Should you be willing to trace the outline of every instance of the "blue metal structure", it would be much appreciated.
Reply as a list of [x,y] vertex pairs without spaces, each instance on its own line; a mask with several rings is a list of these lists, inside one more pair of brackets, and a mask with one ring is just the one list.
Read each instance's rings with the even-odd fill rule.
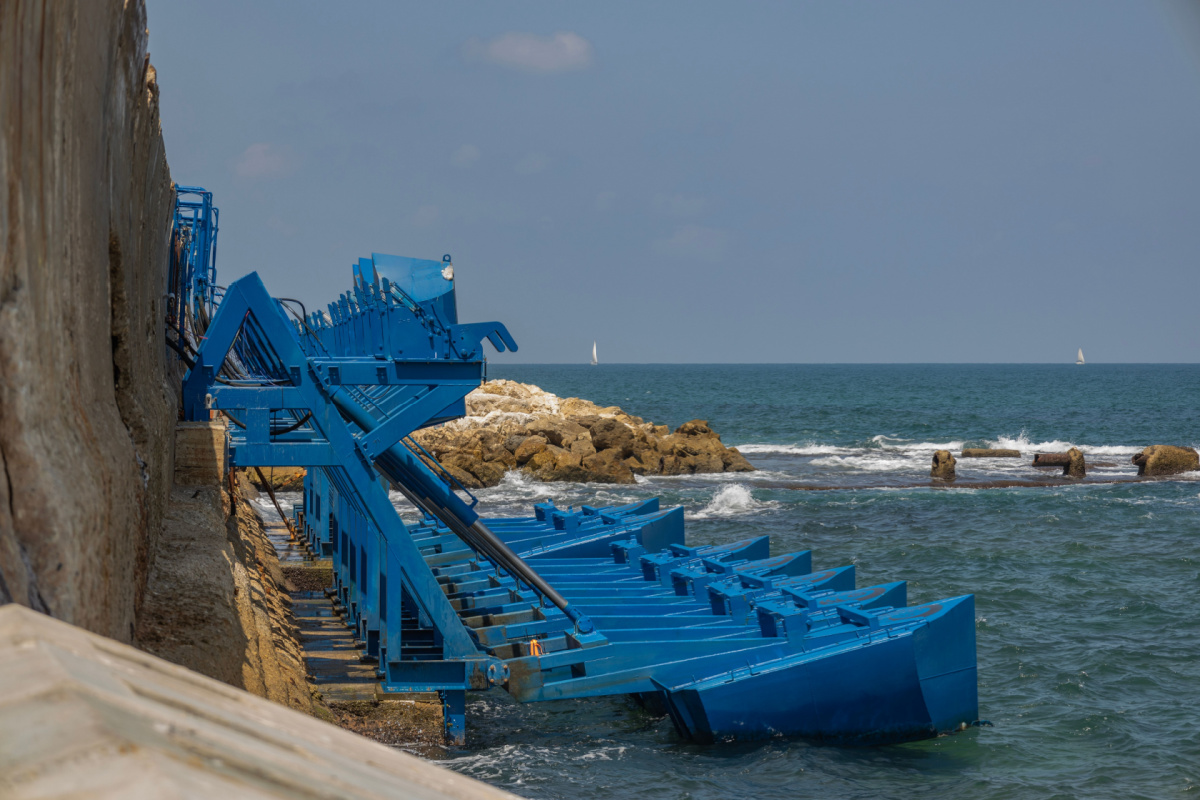
[[[503,324],[458,322],[452,263],[373,254],[352,265],[353,287],[321,312],[298,312],[270,295],[255,273],[230,284],[207,329],[182,387],[186,417],[205,420],[215,408],[230,418],[230,462],[237,466],[303,466],[309,468],[296,525],[312,549],[333,559],[337,601],[388,691],[441,693],[449,740],[461,742],[465,733],[465,691],[499,686],[521,701],[624,694],[668,712],[682,734],[701,741],[795,735],[840,742],[902,742],[960,728],[977,720],[975,626],[972,596],[908,607],[904,582],[855,589],[854,566],[814,570],[810,552],[771,556],[766,536],[707,548],[685,545],[682,509],[661,510],[655,500],[622,507],[560,510],[545,502],[526,518],[480,519],[473,498],[409,436],[416,429],[462,416],[465,397],[484,378],[484,340],[501,351],[517,347]],[[404,524],[388,495],[391,487],[424,514],[420,524]]]
[[219,212],[212,204],[212,193],[202,188],[175,185],[176,198],[171,247],[171,257],[168,281],[168,328],[176,332],[177,341],[186,341],[189,334],[197,328],[203,331],[213,313],[219,297],[215,267]]

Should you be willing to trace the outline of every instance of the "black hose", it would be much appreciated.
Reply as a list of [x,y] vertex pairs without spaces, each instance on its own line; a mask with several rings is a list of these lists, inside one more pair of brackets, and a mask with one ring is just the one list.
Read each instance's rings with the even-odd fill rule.
[[271,436],[276,436],[292,432],[303,426],[312,416],[311,411],[307,411],[302,418],[294,424],[286,428],[277,430],[271,430]]
[[243,429],[247,426],[239,420],[226,410],[222,409],[219,411],[237,426]]
[[307,313],[305,305],[300,301],[295,299],[289,298],[277,297],[276,300],[282,302],[288,302],[295,303],[300,306],[302,311],[303,317],[307,318]]
[[167,346],[174,350],[189,369],[193,368],[195,366],[195,362],[178,343],[168,338],[165,339]]

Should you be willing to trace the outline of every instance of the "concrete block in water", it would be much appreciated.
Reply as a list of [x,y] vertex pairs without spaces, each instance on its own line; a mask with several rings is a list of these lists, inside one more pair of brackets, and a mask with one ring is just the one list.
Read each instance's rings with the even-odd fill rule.
[[1019,450],[1011,449],[975,448],[966,448],[961,451],[961,458],[1017,458],[1021,455]]
[[946,480],[954,480],[956,476],[955,471],[955,459],[951,452],[947,450],[937,450],[933,457],[932,468],[930,474],[932,478]]
[[1046,467],[1067,466],[1071,460],[1068,452],[1060,453],[1039,453],[1035,455],[1032,465],[1036,467]]
[[38,797],[139,798],[283,798],[318,797],[373,798],[491,798],[512,800],[515,796],[126,646],[16,605],[0,606],[0,795],[15,800]]
[[1068,477],[1077,478],[1083,478],[1086,474],[1085,460],[1083,454],[1076,448],[1072,448],[1067,452],[1068,461],[1063,467],[1063,475]]
[[176,427],[174,484],[179,485],[218,485],[224,480],[227,448],[224,423],[220,420],[198,422],[179,422]]
[[1132,457],[1132,462],[1138,466],[1138,474],[1151,476],[1177,474],[1200,469],[1200,455],[1195,448],[1164,445],[1154,445],[1145,448],[1142,452]]

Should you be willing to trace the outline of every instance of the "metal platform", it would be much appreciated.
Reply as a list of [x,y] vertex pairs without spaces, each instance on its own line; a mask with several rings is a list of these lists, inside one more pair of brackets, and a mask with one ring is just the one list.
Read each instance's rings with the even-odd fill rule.
[[[352,265],[353,287],[320,313],[272,298],[255,273],[230,284],[205,329],[185,339],[184,407],[188,420],[223,412],[230,420],[229,459],[234,466],[303,466],[309,470],[296,522],[310,549],[333,559],[335,592],[353,632],[378,663],[381,682],[388,692],[438,692],[443,699],[448,739],[461,742],[465,733],[465,691],[501,687],[521,701],[629,694],[670,714],[681,734],[700,741],[794,735],[839,742],[899,742],[966,727],[977,718],[974,600],[968,596],[908,608],[904,582],[856,589],[853,566],[814,570],[810,552],[772,556],[766,536],[707,548],[686,546],[681,508],[660,510],[656,501],[611,508],[558,509],[546,502],[522,519],[480,519],[472,496],[409,436],[415,430],[463,416],[466,396],[485,377],[484,340],[500,351],[517,347],[502,323],[458,323],[452,263],[373,254]],[[388,498],[389,487],[399,491],[425,516],[421,524],[405,525]]]

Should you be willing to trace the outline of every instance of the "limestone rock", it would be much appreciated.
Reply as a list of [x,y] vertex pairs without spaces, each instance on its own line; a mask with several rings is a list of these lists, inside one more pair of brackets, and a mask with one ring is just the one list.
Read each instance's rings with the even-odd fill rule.
[[585,428],[568,419],[555,417],[542,417],[528,424],[525,429],[531,434],[544,437],[550,444],[561,447],[575,440],[587,432]]
[[[499,379],[486,383],[467,397],[467,417],[414,433],[414,438],[441,462],[469,474],[484,485],[494,485],[498,469],[522,469],[539,480],[630,482],[635,474],[658,475],[751,471],[755,468],[735,449],[725,447],[705,420],[690,420],[672,432],[667,426],[652,424],[615,406],[602,407],[581,398],[562,399],[537,387]],[[592,458],[613,449],[616,457]]]
[[716,435],[709,427],[706,420],[695,419],[685,423],[678,427],[675,432],[684,436],[707,436]]
[[727,448],[722,455],[723,464],[725,472],[744,472],[755,471],[756,468],[735,448]]
[[443,464],[444,469],[456,480],[464,487],[469,490],[482,488],[483,484],[471,473],[457,466],[450,464]]
[[593,454],[583,459],[582,466],[587,472],[589,482],[624,484],[634,484],[635,480],[632,470],[622,459],[620,450],[616,448],[609,448]]
[[594,454],[598,451],[590,437],[582,437],[572,442],[568,448],[571,452],[580,455],[582,459]]
[[634,436],[633,432],[627,425],[614,419],[604,419],[593,425],[591,429],[591,438],[598,452],[609,449],[615,449],[621,452],[623,457],[627,457],[633,453]]
[[1032,465],[1036,467],[1065,466],[1069,463],[1070,459],[1069,454],[1065,453],[1039,453],[1035,455]]
[[490,487],[499,484],[507,471],[504,465],[496,462],[478,462],[472,466],[471,472],[478,480],[483,487]]
[[1019,458],[1021,454],[1019,450],[1013,449],[973,448],[966,448],[961,451],[960,458]]
[[572,421],[591,431],[594,426],[604,420],[605,418],[595,414],[589,414],[572,417]]
[[724,472],[724,466],[720,456],[712,453],[702,453],[688,457],[686,460],[690,474],[702,474]]
[[507,450],[505,447],[501,446],[489,451],[484,454],[484,462],[499,464],[506,469],[511,469],[517,466],[515,455]]
[[262,477],[266,479],[266,485],[259,477],[258,472],[252,469],[242,470],[243,474],[249,482],[257,488],[265,490],[267,483],[274,491],[297,492],[302,491],[306,472],[305,468],[291,467],[261,467]]
[[548,446],[545,450],[530,460],[526,466],[538,479],[545,481],[587,482],[587,475],[582,465],[582,460],[580,456],[555,446]]
[[600,407],[589,401],[578,398],[568,398],[561,402],[559,413],[564,416],[574,418],[586,416],[590,416],[597,417],[601,411]]
[[639,474],[665,474],[663,471],[663,459],[657,450],[649,449],[640,454],[636,459],[642,466],[642,470]]
[[1068,462],[1063,468],[1063,475],[1073,478],[1081,478],[1085,477],[1086,473],[1085,459],[1081,451],[1076,448],[1071,448],[1068,452]]
[[1146,448],[1140,453],[1132,457],[1132,462],[1138,466],[1138,474],[1148,476],[1177,474],[1200,469],[1200,456],[1194,448],[1165,445],[1153,445]]
[[548,440],[544,437],[536,435],[532,435],[525,438],[514,454],[517,465],[524,465],[532,458],[545,450],[548,444]]
[[932,478],[943,480],[953,480],[956,478],[955,469],[956,460],[950,451],[946,450],[937,450],[933,457],[931,473],[930,474]]
[[674,455],[667,455],[662,457],[661,462],[661,474],[668,476],[690,474],[692,473],[684,459]]

